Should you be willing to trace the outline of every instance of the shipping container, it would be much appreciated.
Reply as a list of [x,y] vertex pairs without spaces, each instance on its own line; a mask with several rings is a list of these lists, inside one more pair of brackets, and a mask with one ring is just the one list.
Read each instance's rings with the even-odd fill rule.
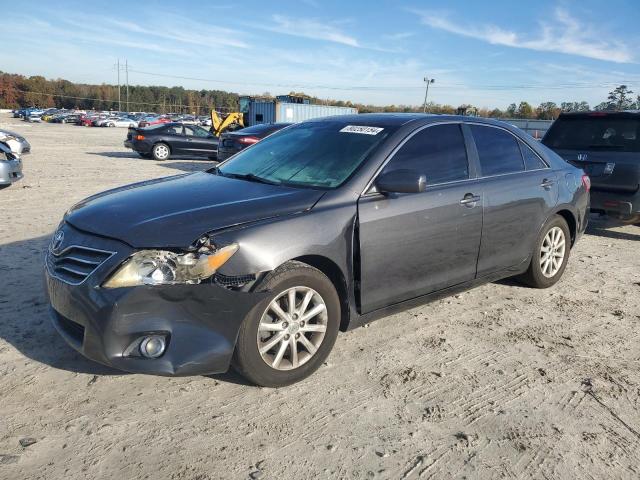
[[253,100],[249,102],[248,111],[244,116],[245,125],[250,126],[266,123],[275,123],[276,119],[276,103],[273,101]]
[[285,103],[276,103],[276,122],[280,122],[295,123],[315,118],[339,115],[349,115],[358,113],[357,108],[330,106],[305,104]]
[[[295,123],[315,118],[330,116],[357,114],[358,112],[356,108],[319,105],[296,102],[298,103],[284,102],[276,100],[262,99],[243,97],[240,100],[240,110],[244,115],[244,122],[246,126],[252,126],[257,124],[283,122],[290,123]],[[299,97],[280,96],[276,98],[297,100]]]

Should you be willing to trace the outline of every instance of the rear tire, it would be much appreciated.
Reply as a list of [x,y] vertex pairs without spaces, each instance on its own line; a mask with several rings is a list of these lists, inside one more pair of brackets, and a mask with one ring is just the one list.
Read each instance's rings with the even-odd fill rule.
[[[282,387],[302,380],[319,368],[329,355],[338,334],[341,312],[339,297],[331,281],[319,270],[300,262],[287,262],[267,276],[260,290],[272,293],[252,309],[243,322],[240,329],[233,360],[233,367],[252,383],[267,387]],[[293,298],[293,307],[289,307],[289,298]],[[313,311],[319,312],[305,319]]]
[[529,267],[525,273],[517,278],[521,281],[532,288],[548,288],[558,282],[562,276],[568,262],[571,244],[570,230],[565,219],[558,215],[552,215],[547,221],[537,238]]
[[166,160],[170,158],[170,147],[166,144],[161,142],[154,145],[152,151],[152,155],[154,159],[158,161],[162,161]]

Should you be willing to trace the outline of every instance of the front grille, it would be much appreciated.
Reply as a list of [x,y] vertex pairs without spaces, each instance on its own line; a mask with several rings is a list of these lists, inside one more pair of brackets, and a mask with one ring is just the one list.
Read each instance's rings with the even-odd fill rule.
[[68,284],[77,285],[81,283],[99,267],[104,262],[116,252],[105,251],[81,246],[73,245],[68,247],[58,254],[49,251],[46,258],[47,266],[51,275]]

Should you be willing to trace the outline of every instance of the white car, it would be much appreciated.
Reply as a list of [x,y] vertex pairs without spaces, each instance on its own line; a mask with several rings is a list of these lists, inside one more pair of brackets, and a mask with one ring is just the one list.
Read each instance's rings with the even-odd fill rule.
[[27,122],[34,123],[38,123],[42,122],[41,116],[42,112],[39,113],[33,112],[23,119]]
[[9,186],[13,183],[23,178],[22,167],[22,163],[19,156],[13,153],[9,147],[5,144],[0,142],[0,190]]
[[111,127],[125,127],[129,128],[138,126],[138,122],[134,120],[127,118],[110,118],[102,121],[100,126]]
[[30,153],[31,147],[28,141],[22,136],[14,132],[8,131],[9,130],[0,129],[0,143],[2,143],[9,147],[14,154],[18,155],[22,155]]

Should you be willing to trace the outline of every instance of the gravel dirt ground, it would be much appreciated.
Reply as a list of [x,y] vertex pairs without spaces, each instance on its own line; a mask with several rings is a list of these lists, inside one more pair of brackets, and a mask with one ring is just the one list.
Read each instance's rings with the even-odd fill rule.
[[640,227],[620,226],[596,218],[574,250],[562,281],[550,290],[533,290],[509,281],[499,282],[396,315],[340,336],[327,364],[307,381],[278,390],[248,386],[234,373],[210,377],[167,378],[119,373],[84,359],[64,343],[49,322],[41,281],[42,257],[49,238],[65,211],[74,203],[91,194],[126,183],[206,168],[210,162],[183,159],[160,162],[139,159],[121,146],[126,130],[50,124],[28,125],[1,114],[0,125],[25,134],[34,149],[24,160],[25,179],[0,193],[4,220],[0,221],[0,479],[119,478],[215,479],[224,478],[380,478],[401,479],[454,478],[640,478]]

